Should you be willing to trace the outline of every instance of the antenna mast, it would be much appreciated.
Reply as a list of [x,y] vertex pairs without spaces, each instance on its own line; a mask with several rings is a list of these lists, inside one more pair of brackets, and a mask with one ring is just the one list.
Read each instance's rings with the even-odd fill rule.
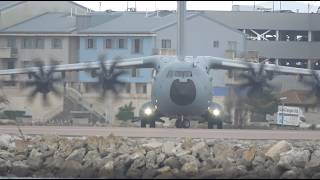
[[185,54],[184,51],[185,27],[185,19],[186,5],[186,1],[177,1],[177,56],[179,60],[183,61],[184,59]]

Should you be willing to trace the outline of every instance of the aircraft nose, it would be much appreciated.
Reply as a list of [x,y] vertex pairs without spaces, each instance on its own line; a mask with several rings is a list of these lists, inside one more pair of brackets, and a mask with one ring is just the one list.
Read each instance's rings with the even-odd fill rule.
[[196,88],[194,83],[192,80],[188,79],[187,82],[181,82],[177,79],[173,81],[173,82],[170,89],[170,95],[171,99],[175,104],[180,105],[188,105],[192,103],[195,99],[196,95]]

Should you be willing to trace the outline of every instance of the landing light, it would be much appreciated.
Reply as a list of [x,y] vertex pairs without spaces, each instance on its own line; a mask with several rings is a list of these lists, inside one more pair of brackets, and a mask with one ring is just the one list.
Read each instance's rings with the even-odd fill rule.
[[144,111],[144,113],[148,116],[152,114],[152,109],[149,107],[147,107]]
[[213,112],[214,117],[215,116],[219,116],[221,112],[219,109],[214,109]]

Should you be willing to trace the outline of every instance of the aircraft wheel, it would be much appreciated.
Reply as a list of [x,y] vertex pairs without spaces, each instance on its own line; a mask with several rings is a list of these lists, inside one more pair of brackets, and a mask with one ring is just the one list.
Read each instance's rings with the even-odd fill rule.
[[146,121],[145,120],[141,120],[141,128],[146,128]]
[[186,119],[182,122],[183,129],[184,128],[190,128],[190,121]]
[[177,119],[175,123],[176,128],[181,128],[181,120],[179,119]]
[[218,120],[217,125],[217,129],[223,129],[223,124],[222,120]]
[[213,129],[213,124],[215,123],[211,122],[213,121],[209,119],[208,122],[208,129]]
[[155,128],[156,125],[155,120],[151,120],[150,124],[150,128]]

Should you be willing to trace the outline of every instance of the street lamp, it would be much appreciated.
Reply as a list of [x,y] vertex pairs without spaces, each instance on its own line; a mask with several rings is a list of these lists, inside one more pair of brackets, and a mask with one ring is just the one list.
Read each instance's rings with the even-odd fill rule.
[[287,97],[281,97],[280,100],[282,103],[282,125],[283,127],[284,117],[284,100],[287,100]]

